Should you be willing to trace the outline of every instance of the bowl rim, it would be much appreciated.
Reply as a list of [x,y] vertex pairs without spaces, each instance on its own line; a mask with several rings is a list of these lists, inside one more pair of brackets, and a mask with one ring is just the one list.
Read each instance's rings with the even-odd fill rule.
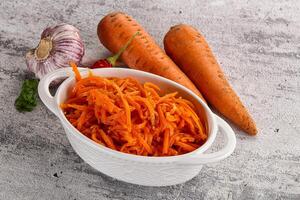
[[59,105],[63,102],[59,102],[59,96],[64,92],[66,92],[67,86],[76,79],[73,73],[68,78],[64,80],[58,88],[55,94],[54,98],[56,109],[58,110],[57,114],[63,126],[68,129],[68,131],[90,147],[103,152],[111,156],[111,157],[123,160],[135,162],[152,163],[168,163],[176,161],[188,157],[198,155],[198,156],[205,152],[212,144],[216,137],[217,130],[217,126],[215,118],[213,113],[208,106],[200,97],[195,94],[189,89],[173,81],[163,77],[151,73],[133,69],[125,68],[99,68],[97,69],[87,69],[83,71],[80,71],[81,76],[87,76],[90,70],[97,76],[99,76],[99,73],[104,73],[104,77],[112,77],[110,76],[106,76],[105,73],[111,73],[115,71],[115,77],[121,77],[120,74],[125,73],[130,74],[134,79],[134,74],[147,77],[161,81],[178,88],[192,96],[197,102],[201,105],[205,112],[205,116],[207,120],[208,128],[208,138],[205,143],[195,150],[191,152],[184,154],[173,156],[167,156],[155,157],[145,156],[130,154],[111,149],[109,147],[103,146],[97,143],[83,134],[78,130],[68,121]]

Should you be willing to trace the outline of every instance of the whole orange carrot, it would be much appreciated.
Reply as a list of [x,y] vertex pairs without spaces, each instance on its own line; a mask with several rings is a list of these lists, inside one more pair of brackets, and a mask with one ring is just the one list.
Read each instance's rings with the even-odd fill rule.
[[188,25],[180,24],[171,28],[164,38],[164,47],[166,52],[182,70],[195,84],[204,96],[208,103],[214,106],[217,110],[250,135],[257,135],[257,129],[254,121],[236,93],[230,85],[205,39],[196,29]]

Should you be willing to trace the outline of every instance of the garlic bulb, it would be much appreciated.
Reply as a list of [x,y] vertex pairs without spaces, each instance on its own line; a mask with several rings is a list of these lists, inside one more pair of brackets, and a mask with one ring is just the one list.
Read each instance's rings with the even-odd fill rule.
[[28,69],[34,73],[36,77],[40,79],[49,72],[59,68],[69,67],[69,62],[72,61],[78,64],[81,60],[84,54],[84,46],[81,38],[78,29],[71,25],[65,24],[60,24],[60,25],[49,27],[45,29],[41,35],[41,39],[38,45],[35,49],[30,50],[26,55],[26,62]]

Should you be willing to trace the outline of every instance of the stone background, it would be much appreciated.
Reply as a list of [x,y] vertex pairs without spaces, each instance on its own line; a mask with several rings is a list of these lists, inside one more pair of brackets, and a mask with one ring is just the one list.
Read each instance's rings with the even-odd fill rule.
[[[30,0],[26,1],[12,0],[1,0],[0,5],[0,162],[0,199],[78,199],[126,199],[130,200],[147,199],[294,199],[300,199],[300,21],[300,0],[272,1],[239,0],[235,1],[224,0],[200,1],[139,1],[135,0],[125,1],[74,1]],[[260,130],[257,137],[250,137],[236,129],[237,137],[237,147],[232,156],[218,163],[206,165],[197,177],[187,183],[175,186],[157,188],[137,186],[114,180],[96,171],[86,164],[75,154],[67,140],[59,121],[41,102],[32,113],[17,113],[13,104],[19,92],[21,83],[25,76],[26,67],[23,56],[27,50],[37,45],[42,31],[45,27],[63,22],[72,24],[80,29],[87,49],[86,62],[109,54],[98,41],[96,33],[96,25],[104,15],[114,10],[121,10],[135,17],[154,37],[161,46],[162,39],[169,27],[178,23],[186,23],[194,25],[205,35],[230,81],[256,120]],[[214,148],[219,148],[222,144],[221,136]]]

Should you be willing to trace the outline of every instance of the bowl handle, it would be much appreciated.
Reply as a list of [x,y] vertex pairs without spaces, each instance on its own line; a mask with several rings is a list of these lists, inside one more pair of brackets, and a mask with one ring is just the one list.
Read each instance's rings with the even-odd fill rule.
[[[72,68],[63,68],[61,69],[55,70],[49,73],[42,78],[39,83],[38,88],[38,92],[39,96],[42,101],[51,112],[53,112],[58,118],[58,110],[59,112],[57,105],[56,105],[54,97],[50,94],[49,87],[52,81],[56,80],[54,79],[64,78],[72,76],[73,72],[72,73]],[[84,68],[78,68],[80,71],[85,70],[87,69]]]
[[188,165],[200,165],[219,161],[227,157],[232,154],[235,148],[236,144],[236,139],[235,134],[231,127],[223,119],[216,115],[215,116],[218,125],[219,131],[221,131],[226,134],[227,140],[227,141],[224,147],[218,151],[213,153],[209,153],[205,154],[206,153],[191,156],[183,159],[180,159],[177,163]]

